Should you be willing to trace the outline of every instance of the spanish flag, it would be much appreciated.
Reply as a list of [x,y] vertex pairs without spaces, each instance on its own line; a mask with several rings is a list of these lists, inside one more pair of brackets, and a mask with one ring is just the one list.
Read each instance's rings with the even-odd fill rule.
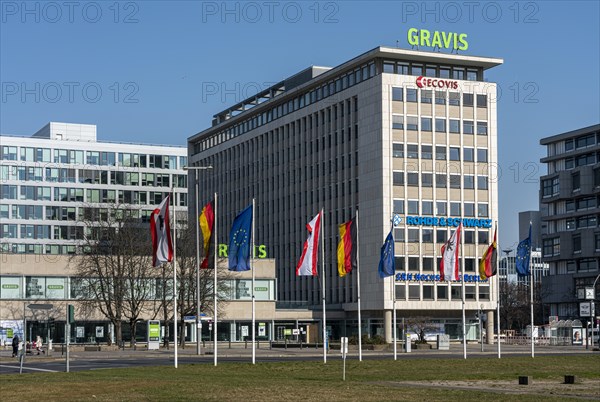
[[213,230],[214,220],[214,216],[213,203],[212,201],[205,205],[199,218],[199,225],[203,236],[204,248],[204,258],[201,264],[201,268],[204,269],[208,268],[211,240]]
[[497,259],[497,252],[496,233],[497,229],[495,229],[494,238],[493,242],[487,249],[483,255],[480,261],[479,267],[480,279],[484,280],[492,276],[496,275]]
[[357,235],[356,218],[351,219],[351,220],[339,225],[340,240],[337,248],[338,270],[339,276],[343,277],[357,267]]

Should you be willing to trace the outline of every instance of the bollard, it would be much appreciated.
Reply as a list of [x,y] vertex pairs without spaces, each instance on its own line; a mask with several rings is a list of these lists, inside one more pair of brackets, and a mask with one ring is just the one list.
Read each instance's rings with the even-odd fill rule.
[[247,339],[245,339],[245,349],[247,349]]
[[260,341],[257,341],[257,349],[260,349]]
[[287,345],[288,341],[286,336],[285,341],[285,350],[287,350]]
[[272,350],[272,345],[273,341],[271,339],[269,342],[269,349]]
[[564,384],[575,384],[576,380],[576,376],[574,375],[565,375],[564,378]]
[[231,349],[231,339],[229,339],[229,349]]

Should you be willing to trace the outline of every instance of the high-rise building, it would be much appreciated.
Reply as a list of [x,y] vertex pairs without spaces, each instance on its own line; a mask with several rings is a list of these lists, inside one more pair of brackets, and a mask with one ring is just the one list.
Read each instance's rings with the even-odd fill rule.
[[[256,242],[266,245],[269,256],[275,259],[279,301],[288,305],[309,306],[319,318],[322,280],[326,281],[327,324],[335,337],[356,326],[358,294],[356,271],[340,279],[337,274],[336,257],[338,225],[359,213],[359,252],[364,333],[392,338],[392,308],[395,302],[400,317],[427,316],[454,338],[460,336],[462,282],[439,281],[440,248],[462,220],[464,230],[461,242],[461,266],[464,270],[467,317],[473,320],[478,309],[488,312],[488,333],[493,332],[497,279],[481,281],[477,272],[478,260],[490,243],[498,215],[498,189],[492,168],[497,162],[496,84],[489,81],[485,71],[503,63],[502,59],[378,47],[333,68],[311,67],[215,115],[212,126],[187,139],[190,166],[213,166],[213,170],[205,175],[200,197],[207,201],[215,191],[219,194],[218,228],[223,243],[235,215],[256,198]],[[307,233],[305,225],[323,208],[325,278],[295,277],[295,269]],[[378,273],[380,249],[396,214],[395,238],[396,276],[380,279]]]
[[[546,146],[547,155],[540,160],[547,165],[547,174],[541,177],[540,208],[545,228],[541,235],[543,260],[549,264],[549,275],[543,279],[545,291],[544,302],[550,304],[550,315],[565,319],[581,318],[584,322],[591,319],[589,305],[591,297],[586,291],[596,283],[596,295],[600,294],[600,281],[598,281],[600,253],[600,231],[598,227],[600,200],[600,124],[587,127],[541,139],[540,144]],[[596,308],[596,314],[600,314],[600,310]]]
[[519,229],[519,241],[524,239],[528,237],[529,233],[529,227],[531,222],[531,238],[532,249],[536,250],[541,248],[541,242],[540,240],[542,228],[541,215],[540,211],[524,211],[519,213],[518,217]]

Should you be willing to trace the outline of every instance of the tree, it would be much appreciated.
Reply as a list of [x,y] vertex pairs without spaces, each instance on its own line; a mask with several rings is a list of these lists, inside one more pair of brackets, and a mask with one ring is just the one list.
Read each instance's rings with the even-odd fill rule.
[[438,331],[439,327],[435,324],[431,322],[431,318],[423,316],[418,316],[414,317],[410,317],[406,319],[406,325],[417,333],[419,339],[417,343],[428,343],[425,339],[426,331]]
[[151,245],[148,227],[139,219],[139,210],[122,204],[112,206],[106,209],[85,208],[83,223],[85,229],[80,255],[73,256],[71,260],[78,278],[75,282],[82,297],[82,306],[90,310],[98,309],[114,325],[117,344],[122,342],[122,322],[125,318],[131,327],[132,345],[135,340],[137,323],[149,306],[148,301],[155,298],[155,279],[157,272],[152,266]]
[[[513,282],[503,282],[500,286],[500,304],[501,328],[507,330],[523,330],[526,326],[531,324],[531,297],[529,285]],[[548,316],[548,312],[542,302],[545,291],[540,282],[534,282],[534,298],[533,302],[534,310],[534,323],[538,325],[543,324]]]

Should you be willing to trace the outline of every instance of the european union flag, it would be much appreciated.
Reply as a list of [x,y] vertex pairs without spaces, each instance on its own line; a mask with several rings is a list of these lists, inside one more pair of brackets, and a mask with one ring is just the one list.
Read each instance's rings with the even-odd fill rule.
[[531,224],[530,222],[529,236],[518,244],[516,256],[516,270],[519,275],[524,276],[528,276],[530,273],[530,266],[531,244]]
[[393,229],[391,229],[381,249],[381,254],[378,271],[381,278],[384,278],[395,274],[395,253],[394,246]]
[[238,214],[233,223],[231,228],[228,252],[228,265],[230,271],[245,271],[250,270],[249,260],[250,256],[250,250],[252,222],[252,217],[253,213],[252,209],[252,205],[250,205],[239,214]]

